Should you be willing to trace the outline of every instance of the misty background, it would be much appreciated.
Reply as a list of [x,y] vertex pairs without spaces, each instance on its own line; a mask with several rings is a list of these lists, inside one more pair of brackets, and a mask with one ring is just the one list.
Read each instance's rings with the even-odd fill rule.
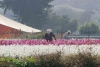
[[[72,19],[77,20],[78,24],[77,26],[79,26],[85,24],[85,22],[89,22],[87,23],[92,22],[94,22],[98,24],[99,26],[100,24],[100,3],[99,5],[100,1],[100,0],[55,0],[49,3],[54,6],[50,9],[52,10],[50,14],[56,15],[51,17],[53,17],[57,16],[59,19],[59,16],[64,16],[65,14],[68,18],[66,19],[70,18],[72,21]],[[54,23],[54,21],[49,22],[49,19],[47,22],[49,23],[45,24],[44,25],[42,28],[38,28],[38,29],[45,30],[48,28],[54,29],[52,30],[56,32],[60,30],[61,30],[61,28],[59,28],[63,26],[59,26],[60,24],[60,22],[58,23]],[[3,14],[4,10],[2,9],[0,9],[0,14],[1,14],[9,18],[14,20],[16,18],[14,17],[13,16],[13,12],[11,11],[7,11],[7,13],[5,14]],[[69,29],[71,29],[69,28],[67,29],[65,29],[64,32]],[[57,24],[59,24],[58,26],[54,26]],[[78,31],[76,30],[74,31],[72,32],[74,32]],[[58,22],[57,20],[56,22]],[[28,25],[27,23],[26,25]]]

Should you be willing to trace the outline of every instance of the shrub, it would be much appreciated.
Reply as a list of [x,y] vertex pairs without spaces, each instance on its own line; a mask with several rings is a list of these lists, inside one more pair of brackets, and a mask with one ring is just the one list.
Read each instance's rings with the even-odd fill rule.
[[86,53],[84,52],[76,54],[64,55],[63,56],[61,52],[57,52],[55,53],[45,54],[34,56],[26,57],[22,58],[18,58],[17,56],[17,58],[7,57],[0,57],[0,67],[100,67],[100,56],[98,55],[92,55],[94,54],[90,52]]
[[59,52],[55,53],[54,53],[43,55],[39,55],[37,58],[37,62],[36,62],[38,65],[38,67],[63,67],[63,65],[61,61],[61,53]]
[[90,53],[79,53],[75,55],[72,55],[66,56],[64,60],[63,61],[65,65],[65,67],[99,67],[100,65],[100,57],[96,55],[92,55],[92,53],[88,52]]
[[33,58],[29,58],[29,57],[24,58],[20,59],[22,58],[19,59],[6,57],[1,57],[0,60],[0,67],[37,67],[37,65],[35,65],[34,60]]

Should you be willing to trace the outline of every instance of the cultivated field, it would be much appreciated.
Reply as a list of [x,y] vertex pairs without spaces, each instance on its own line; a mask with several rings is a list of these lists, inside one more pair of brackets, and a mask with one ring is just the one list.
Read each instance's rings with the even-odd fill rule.
[[3,56],[1,55],[8,56],[13,56],[11,57],[18,56],[29,56],[39,54],[54,53],[52,52],[60,51],[65,54],[72,54],[80,52],[90,52],[90,51],[94,53],[94,54],[98,54],[96,53],[100,54],[100,45],[99,44],[97,45],[58,45],[60,46],[56,45],[48,44],[50,45],[8,45],[4,46],[6,45],[1,45],[0,48],[0,55]]

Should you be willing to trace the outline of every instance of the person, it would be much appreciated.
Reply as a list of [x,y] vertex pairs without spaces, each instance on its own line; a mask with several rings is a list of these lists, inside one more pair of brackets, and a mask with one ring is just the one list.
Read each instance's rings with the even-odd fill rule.
[[53,32],[52,33],[52,29],[47,29],[46,33],[45,34],[45,38],[47,42],[54,40],[53,39],[53,37],[56,41],[56,38]]
[[64,33],[63,38],[64,39],[68,39],[68,37],[71,33],[71,31],[69,29],[68,31]]

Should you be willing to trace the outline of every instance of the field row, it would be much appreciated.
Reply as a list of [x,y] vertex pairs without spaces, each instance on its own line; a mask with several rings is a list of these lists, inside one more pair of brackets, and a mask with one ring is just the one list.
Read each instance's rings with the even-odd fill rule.
[[59,45],[80,45],[91,44],[89,45],[96,44],[94,45],[100,44],[100,39],[72,39],[66,40],[68,39],[62,39],[54,40],[51,42],[47,42],[47,41],[43,39],[39,40],[41,39],[37,40],[39,39],[21,39],[23,40],[19,39],[14,39],[16,40],[12,39],[9,39],[5,40],[0,40],[0,45],[14,45],[12,44],[21,45],[25,45],[23,44],[27,45],[25,44],[30,45],[42,45],[40,44],[46,45],[50,44]]
[[44,45],[40,44],[42,45],[30,45],[32,46],[26,45],[5,45],[7,46],[1,45],[0,48],[0,56],[4,55],[5,56],[13,56],[11,57],[20,56],[18,57],[24,56],[28,56],[42,54],[53,53],[54,52],[61,51],[63,53],[68,55],[69,54],[74,54],[75,52],[75,54],[79,52],[89,52],[90,51],[96,54],[99,53],[100,55],[100,45],[58,45],[60,46],[50,44],[48,45]]

